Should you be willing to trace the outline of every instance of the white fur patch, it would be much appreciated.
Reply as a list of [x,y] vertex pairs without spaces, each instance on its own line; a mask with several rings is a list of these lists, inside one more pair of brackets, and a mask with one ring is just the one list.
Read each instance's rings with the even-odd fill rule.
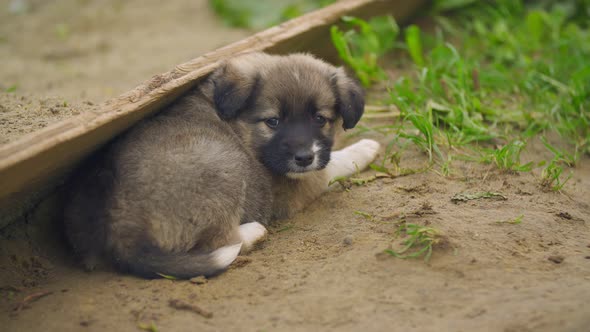
[[212,259],[216,267],[220,269],[226,268],[228,266],[234,261],[239,254],[242,247],[242,243],[238,243],[238,244],[222,247],[216,250],[212,254]]
[[316,141],[314,141],[312,145],[312,148],[311,149],[315,156],[321,149],[321,148],[320,144]]
[[249,222],[251,223],[246,223],[239,226],[239,232],[242,242],[242,249],[247,251],[251,249],[256,243],[264,239],[267,234],[267,229],[261,224],[257,222]]
[[380,144],[374,140],[366,139],[362,139],[362,140],[343,149],[338,151],[332,152],[330,162],[326,169],[329,179],[332,179],[336,177],[349,176],[354,175],[357,171],[361,171],[368,167],[369,164],[376,159],[380,148]]

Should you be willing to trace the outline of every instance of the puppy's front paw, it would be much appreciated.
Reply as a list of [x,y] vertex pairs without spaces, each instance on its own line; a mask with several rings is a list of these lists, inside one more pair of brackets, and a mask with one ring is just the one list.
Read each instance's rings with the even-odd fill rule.
[[379,143],[373,140],[369,139],[363,139],[348,147],[347,149],[349,153],[349,158],[356,166],[359,170],[363,170],[367,168],[370,163],[374,161],[377,157],[379,152],[380,147]]
[[373,161],[377,158],[381,145],[376,141],[369,139],[363,139],[353,145],[358,149],[358,150],[363,152],[367,159],[365,160],[369,163]]
[[330,164],[328,166],[326,171],[329,179],[333,179],[337,177],[350,176],[365,169],[377,158],[380,148],[380,144],[374,140],[368,139],[363,139],[339,151],[332,152]]

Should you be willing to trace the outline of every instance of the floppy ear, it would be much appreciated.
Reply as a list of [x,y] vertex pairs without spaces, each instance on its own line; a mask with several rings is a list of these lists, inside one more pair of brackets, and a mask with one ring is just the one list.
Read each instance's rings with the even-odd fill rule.
[[342,118],[343,120],[343,129],[351,129],[358,123],[364,111],[364,91],[357,81],[348,77],[342,68],[338,68],[331,78],[332,89],[336,99],[336,109]]
[[210,80],[213,90],[213,100],[219,117],[224,120],[228,120],[237,117],[240,112],[254,101],[258,92],[260,85],[260,75],[246,75],[235,68],[229,63],[227,63],[212,73]]

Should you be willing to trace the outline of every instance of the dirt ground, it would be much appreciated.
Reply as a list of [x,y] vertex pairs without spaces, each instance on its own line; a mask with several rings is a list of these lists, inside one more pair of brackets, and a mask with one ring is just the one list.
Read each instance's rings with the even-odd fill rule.
[[2,0],[0,6],[0,144],[4,144],[18,137],[71,115],[94,108],[96,104],[117,96],[153,76],[171,70],[173,66],[250,35],[249,31],[228,28],[213,15],[206,0],[175,0],[164,3],[154,0],[60,0],[54,1],[32,0]]
[[[294,218],[277,223],[260,249],[241,259],[229,271],[202,284],[169,280],[144,280],[107,271],[85,273],[70,260],[54,228],[15,224],[2,232],[1,275],[3,292],[0,321],[6,331],[133,331],[143,324],[153,324],[161,331],[307,331],[311,330],[366,331],[402,330],[431,331],[586,331],[590,323],[588,304],[590,297],[590,231],[588,227],[590,184],[590,164],[586,158],[578,168],[570,186],[564,193],[542,192],[535,174],[503,174],[490,167],[474,164],[456,164],[457,175],[446,178],[432,172],[381,180],[346,191],[338,188],[324,196]],[[384,255],[383,250],[391,246],[398,247],[402,239],[395,236],[396,223],[405,214],[408,222],[434,227],[444,232],[449,243],[444,248],[436,248],[429,264],[421,260],[403,260]],[[501,192],[507,200],[478,200],[462,203],[450,202],[456,193]],[[175,309],[169,305],[174,299],[197,305],[214,316],[207,318],[193,312]],[[417,152],[407,152],[404,165],[419,166],[427,157]],[[522,214],[522,224],[498,224]],[[49,294],[30,303],[23,300],[32,294],[40,295]],[[362,211],[376,216],[369,221],[353,212]],[[34,213],[45,213],[43,205]]]
[[[391,179],[383,179],[347,190],[337,186],[292,219],[277,222],[259,249],[239,259],[229,271],[202,284],[162,279],[144,280],[107,270],[86,273],[77,266],[63,245],[57,215],[52,222],[37,224],[38,215],[55,214],[53,207],[61,203],[58,194],[43,202],[23,220],[0,231],[0,325],[4,331],[139,331],[141,327],[154,331],[306,331],[313,330],[364,331],[587,331],[590,324],[590,190],[590,159],[585,157],[576,168],[574,177],[562,193],[543,191],[539,185],[539,172],[516,174],[501,173],[491,166],[459,162],[454,163],[452,176],[444,177],[432,171]],[[48,94],[79,103],[99,101],[110,96],[105,87],[121,92],[153,74],[199,53],[199,44],[190,49],[168,49],[175,43],[164,37],[138,38],[150,35],[140,26],[157,2],[120,1],[123,11],[132,17],[124,21],[133,26],[119,44],[148,53],[141,61],[121,62],[102,68],[99,60],[94,74],[64,77],[56,68],[41,72],[44,60],[31,56],[31,68],[46,80],[57,83],[51,89],[40,82],[19,81],[17,93]],[[402,239],[396,236],[397,224],[403,215],[408,222],[437,228],[445,234],[446,244],[435,249],[431,261],[398,259],[382,253],[389,247],[399,248]],[[486,191],[499,192],[506,200],[483,199],[453,203],[450,198],[459,193],[476,193]],[[416,168],[425,165],[426,155],[411,149],[403,153],[402,166]],[[161,9],[162,22],[171,34],[192,22],[172,19],[168,10]],[[534,144],[527,156],[539,159],[546,153],[540,144]],[[90,51],[76,62],[90,63],[92,58],[103,59],[104,53]],[[219,42],[240,38],[245,32],[226,30]],[[220,27],[211,17],[199,18],[192,23]],[[108,51],[130,61],[133,57],[114,46]],[[18,70],[2,66],[2,76],[19,77]],[[186,40],[204,38],[186,33],[175,44],[190,44]],[[43,18],[48,4],[26,15]],[[179,309],[178,303],[198,306],[203,312]],[[524,215],[520,224],[497,223]],[[124,76],[134,78],[117,81],[122,69],[130,70]],[[370,221],[354,212],[361,211],[374,216]],[[90,1],[77,1],[85,6],[101,7]],[[387,137],[363,135],[387,143]],[[186,18],[189,14],[178,9],[175,15]],[[199,1],[185,2],[197,9]],[[111,18],[109,30],[118,24]],[[6,44],[0,44],[0,49],[6,55]],[[161,59],[155,52],[167,53]]]

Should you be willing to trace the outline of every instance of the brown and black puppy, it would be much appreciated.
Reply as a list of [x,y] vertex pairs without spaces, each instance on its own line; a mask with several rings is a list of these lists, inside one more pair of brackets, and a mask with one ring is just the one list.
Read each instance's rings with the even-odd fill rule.
[[273,56],[261,53],[251,53],[234,58],[224,63],[192,92],[158,115],[141,123],[84,164],[71,179],[71,195],[65,211],[66,233],[72,246],[90,270],[104,256],[121,269],[145,277],[156,277],[160,274],[184,278],[200,275],[213,275],[225,270],[241,251],[247,250],[266,235],[265,225],[271,220],[286,217],[299,210],[327,189],[329,181],[336,176],[347,176],[367,166],[377,155],[379,143],[369,140],[363,140],[340,151],[331,152],[335,131],[354,127],[362,115],[364,107],[363,90],[345,72],[308,55]]

